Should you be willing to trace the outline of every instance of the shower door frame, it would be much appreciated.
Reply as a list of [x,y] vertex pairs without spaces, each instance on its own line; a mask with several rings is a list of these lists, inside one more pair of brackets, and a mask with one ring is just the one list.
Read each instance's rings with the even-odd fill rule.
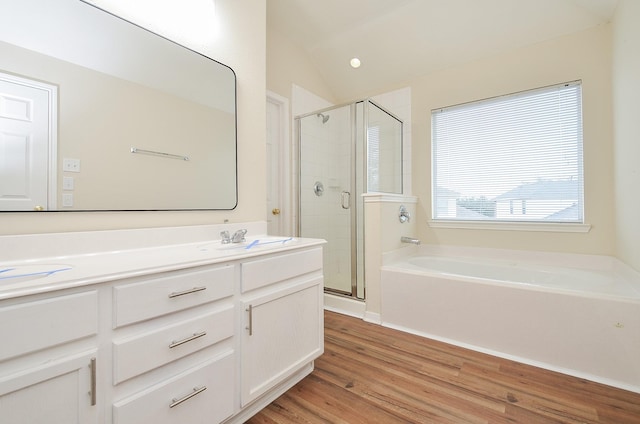
[[[301,120],[307,117],[327,112],[348,106],[350,118],[350,148],[351,154],[350,161],[350,214],[350,251],[351,291],[349,292],[324,286],[324,291],[329,293],[359,300],[364,300],[365,296],[364,285],[364,275],[362,275],[363,289],[363,298],[357,297],[357,284],[358,280],[357,269],[357,251],[358,247],[357,232],[357,226],[360,222],[357,218],[357,202],[353,201],[353,192],[356,188],[356,174],[355,170],[357,141],[356,118],[355,114],[356,102],[351,102],[328,107],[294,117],[297,142],[297,154],[298,162],[297,167],[298,183],[297,192],[298,214],[296,227],[298,235],[301,235],[301,223],[302,211],[301,192],[302,188],[299,183],[301,181],[302,147],[301,145],[302,141]],[[364,242],[362,248],[364,253]]]
[[[303,118],[327,112],[344,107],[350,106],[351,152],[351,164],[350,181],[351,189],[356,191],[357,201],[350,201],[354,206],[350,207],[351,267],[351,292],[324,287],[324,291],[333,294],[364,301],[366,297],[365,270],[365,254],[366,250],[364,228],[365,219],[364,214],[364,202],[361,195],[368,192],[368,174],[369,142],[368,134],[369,118],[369,104],[372,104],[404,125],[403,121],[396,115],[372,100],[368,98],[340,104],[317,110],[294,117],[297,142],[297,170],[298,182],[297,193],[298,213],[296,226],[297,234],[301,235],[301,218],[302,214],[301,193],[302,187],[300,186],[301,176],[302,137],[300,124]],[[360,159],[362,168],[362,193],[357,193],[358,156],[357,151],[358,145],[357,104],[363,103],[363,121],[361,127],[363,133],[362,142],[363,155]],[[358,297],[358,225],[361,225],[362,237],[361,255],[362,259],[361,273],[362,289],[362,297]],[[358,210],[362,208],[362,216],[358,219]],[[402,188],[404,191],[404,181],[401,175]],[[401,133],[401,145],[405,144]]]

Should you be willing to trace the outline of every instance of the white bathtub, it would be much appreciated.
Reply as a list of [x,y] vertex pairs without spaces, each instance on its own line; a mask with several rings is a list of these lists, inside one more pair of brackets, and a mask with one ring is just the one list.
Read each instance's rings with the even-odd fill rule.
[[451,256],[458,251],[451,249],[442,251],[425,246],[417,255],[402,256],[386,261],[381,271],[381,320],[384,325],[476,350],[630,390],[640,393],[640,276],[613,258],[578,255],[554,255],[522,252],[464,249],[463,255]]

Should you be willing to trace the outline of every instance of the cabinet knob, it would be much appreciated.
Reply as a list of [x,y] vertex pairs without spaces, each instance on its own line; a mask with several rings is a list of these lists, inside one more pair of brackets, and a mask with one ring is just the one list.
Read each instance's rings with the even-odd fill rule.
[[272,214],[275,215],[279,215],[281,211],[280,210],[279,208],[275,208],[272,210]]
[[44,207],[39,205],[38,205],[34,207],[34,211],[44,211]]

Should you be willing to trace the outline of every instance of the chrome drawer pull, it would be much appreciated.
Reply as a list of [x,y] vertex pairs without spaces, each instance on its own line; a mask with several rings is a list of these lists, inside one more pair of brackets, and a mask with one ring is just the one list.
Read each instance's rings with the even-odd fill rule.
[[244,328],[247,329],[249,332],[249,336],[252,336],[253,334],[253,306],[250,304],[246,310],[248,313],[248,326]]
[[207,388],[208,387],[204,386],[200,388],[194,387],[193,392],[187,395],[180,399],[172,399],[172,402],[169,407],[170,408],[177,406],[193,397],[201,393],[207,389]]
[[191,336],[181,340],[177,341],[172,341],[172,343],[167,347],[172,348],[173,348],[181,345],[194,340],[201,337],[205,336],[207,334],[206,331],[203,331],[199,333],[195,333]]
[[206,290],[206,287],[202,286],[204,287],[196,287],[179,292],[173,292],[168,295],[169,298],[174,298],[180,296],[181,296]]
[[95,406],[96,404],[97,393],[96,392],[97,388],[96,373],[96,358],[94,357],[90,359],[91,386],[90,392],[91,400],[91,406]]

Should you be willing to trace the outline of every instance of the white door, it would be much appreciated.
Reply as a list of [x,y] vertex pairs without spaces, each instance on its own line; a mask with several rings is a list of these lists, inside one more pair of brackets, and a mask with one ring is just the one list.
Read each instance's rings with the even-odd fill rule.
[[267,231],[269,235],[287,236],[292,235],[287,221],[291,216],[288,206],[287,183],[289,173],[287,141],[288,137],[288,100],[273,93],[268,93],[267,98],[267,174]]
[[[55,167],[55,119],[55,87],[5,74],[0,74],[0,211],[21,211],[46,210],[55,207],[55,175],[54,171]],[[53,175],[53,182],[49,178],[49,174]]]

